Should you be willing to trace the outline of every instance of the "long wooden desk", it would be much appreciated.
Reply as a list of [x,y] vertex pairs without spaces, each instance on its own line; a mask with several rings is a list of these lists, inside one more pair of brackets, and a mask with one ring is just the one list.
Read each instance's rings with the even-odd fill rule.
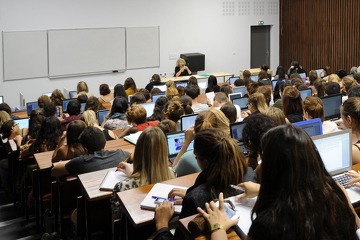
[[[145,210],[140,208],[140,204],[146,196],[151,189],[153,184],[121,192],[118,193],[118,197],[120,201],[122,209],[134,227],[139,227],[153,222],[154,216],[154,211]],[[163,183],[185,187],[189,187],[193,185],[199,173],[195,173],[189,175],[165,181]]]
[[198,75],[193,75],[177,77],[161,78],[161,82],[166,82],[170,80],[174,81],[175,82],[182,81],[186,81],[192,76],[196,77],[198,80],[201,79],[207,79],[210,75],[214,75],[216,77],[223,77],[225,83],[225,78],[228,77],[233,76],[233,74],[225,72],[214,72],[212,73],[206,73]]

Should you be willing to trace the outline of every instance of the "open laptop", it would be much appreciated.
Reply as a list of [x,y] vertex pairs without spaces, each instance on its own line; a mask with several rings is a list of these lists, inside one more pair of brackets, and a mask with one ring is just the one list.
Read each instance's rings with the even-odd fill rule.
[[190,127],[194,125],[195,125],[195,121],[197,116],[199,115],[197,114],[191,114],[187,115],[181,116],[180,120],[181,122],[181,131],[185,131],[186,130]]
[[69,102],[75,100],[73,99],[66,99],[62,100],[62,111],[63,113],[67,113],[67,104],[68,106]]
[[229,79],[229,83],[231,84],[235,84],[233,83],[238,79],[240,78],[237,76],[233,76],[235,77],[230,77]]
[[229,100],[232,101],[235,99],[241,98],[242,97],[242,93],[240,92],[236,93],[232,93],[227,96],[229,96]]
[[317,76],[320,78],[323,78],[324,76],[324,69],[321,68],[321,69],[314,70],[317,72]]
[[39,108],[37,100],[36,102],[29,102],[26,104],[27,108],[27,113],[29,117],[32,111],[37,109]]
[[206,89],[207,87],[207,82],[205,81],[201,81],[203,82],[198,82],[198,85],[200,89]]
[[20,119],[17,119],[13,121],[16,122],[19,126],[20,129],[29,128],[29,118],[24,118]]
[[293,124],[302,128],[312,137],[313,136],[322,135],[323,133],[322,126],[322,122],[320,118],[316,118],[314,119],[306,120],[298,122],[293,123]]
[[258,76],[256,76],[252,75],[251,77],[250,75],[250,79],[255,82],[258,82]]
[[108,109],[104,109],[106,110],[101,110],[97,112],[97,116],[99,124],[100,125],[101,125],[105,119],[105,118],[107,115],[109,111]]
[[159,88],[162,92],[165,92],[167,89],[166,85],[157,85],[153,87]]
[[[352,179],[344,174],[346,172],[351,170],[352,166],[351,129],[345,130],[328,134],[312,137],[314,143],[321,157],[326,169],[333,178],[342,185]],[[360,200],[360,192],[359,188],[357,192],[358,194],[357,199],[352,199],[350,198],[352,202],[356,202]],[[352,186],[344,185],[345,188],[350,188]]]
[[0,104],[3,103],[4,103],[4,97],[2,96],[0,96]]
[[[180,151],[183,144],[185,140],[185,132],[183,131],[180,132],[168,133],[167,132],[166,136],[168,148],[169,156],[169,161],[173,162],[177,155]],[[193,150],[193,142],[194,144],[193,140],[188,147],[187,150]]]
[[165,93],[158,93],[160,94],[155,94],[151,96],[152,102],[154,102],[155,103],[158,98],[162,96],[165,96]]
[[246,123],[244,122],[236,122],[230,124],[230,129],[231,137],[236,140],[238,141],[238,145],[241,152],[246,156],[249,154],[248,150],[244,145],[242,137],[242,133]]
[[321,97],[321,99],[323,103],[323,107],[325,120],[336,120],[340,118],[340,107],[342,104],[342,95],[340,94],[334,94],[336,95],[332,95]]
[[187,86],[187,82],[176,82],[175,84],[176,88],[180,86],[184,87],[185,89]]
[[81,112],[82,114],[85,110],[86,103],[81,103]]
[[74,99],[77,94],[77,91],[69,91],[69,98],[73,99],[73,97]]
[[244,86],[240,86],[238,87],[234,87],[233,89],[233,93],[241,93],[243,97],[246,93],[246,87]]
[[155,104],[154,102],[149,102],[151,103],[143,103],[138,105],[142,105],[145,109],[147,113],[147,118],[151,116],[152,115],[154,110]]
[[302,100],[303,100],[308,96],[312,96],[312,89],[310,88],[306,89],[303,89],[299,90]]
[[234,105],[238,105],[239,106],[241,110],[245,110],[248,109],[248,98],[235,98],[237,99],[233,99],[232,102]]

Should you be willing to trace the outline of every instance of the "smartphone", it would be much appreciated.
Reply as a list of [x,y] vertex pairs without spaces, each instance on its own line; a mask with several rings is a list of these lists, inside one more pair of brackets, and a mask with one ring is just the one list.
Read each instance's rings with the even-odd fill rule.
[[56,117],[60,117],[60,106],[56,106]]
[[166,200],[168,200],[166,198],[162,198],[158,197],[159,198],[156,198],[154,202],[155,204],[159,204],[165,201]]

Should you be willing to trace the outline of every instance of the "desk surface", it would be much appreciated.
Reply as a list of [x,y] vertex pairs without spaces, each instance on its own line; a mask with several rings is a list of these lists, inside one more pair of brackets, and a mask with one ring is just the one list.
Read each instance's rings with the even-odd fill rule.
[[[151,189],[153,184],[133,189],[117,193],[123,210],[131,222],[134,227],[138,227],[152,222],[154,218],[154,211],[144,210],[140,208],[140,204],[146,196]],[[199,173],[196,173],[165,181],[163,183],[169,184],[186,187],[191,187],[194,183]]]
[[[135,147],[136,146],[128,142],[123,139],[116,139],[118,140],[107,141],[105,146],[105,150],[113,150],[122,149],[122,150],[130,152],[132,154],[134,151]],[[52,160],[51,162],[52,156],[54,151],[49,151],[45,152],[39,153],[34,154],[34,157],[38,166],[39,170],[44,170],[52,167]]]
[[193,75],[177,77],[161,78],[161,82],[166,82],[170,80],[175,81],[173,82],[182,81],[186,81],[192,76],[196,77],[198,79],[207,79],[210,75],[214,75],[216,77],[220,77],[233,76],[233,74],[225,72],[215,72],[211,73],[206,73],[198,75]]

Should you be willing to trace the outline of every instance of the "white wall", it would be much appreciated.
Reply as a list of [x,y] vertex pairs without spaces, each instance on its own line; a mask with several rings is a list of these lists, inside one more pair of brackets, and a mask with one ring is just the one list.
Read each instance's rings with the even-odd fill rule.
[[[162,0],[153,1],[143,0],[122,1],[118,0],[65,0],[59,1],[37,0],[0,0],[0,31],[16,31],[58,29],[120,27],[160,26],[160,67],[136,70],[129,70],[124,73],[118,73],[56,79],[41,78],[10,81],[3,81],[3,68],[0,66],[0,94],[4,96],[6,102],[12,106],[19,106],[19,91],[23,93],[27,102],[36,100],[39,95],[44,92],[49,92],[56,88],[74,90],[78,81],[83,80],[87,82],[92,93],[98,95],[98,86],[102,83],[107,83],[111,86],[124,81],[129,76],[133,77],[139,87],[144,87],[153,73],[173,73],[176,60],[169,60],[170,55],[191,52],[199,52],[206,55],[206,72],[212,72],[223,71],[238,74],[240,69],[250,68],[250,26],[257,25],[259,20],[264,20],[266,25],[272,25],[271,32],[271,68],[275,69],[279,61],[279,29],[278,0],[247,1],[235,0],[231,1],[207,0],[199,0],[195,1],[187,0],[178,1]],[[226,10],[230,10],[233,14],[228,15]],[[3,66],[3,60],[1,56],[0,65]],[[2,47],[0,53],[2,57]]]

